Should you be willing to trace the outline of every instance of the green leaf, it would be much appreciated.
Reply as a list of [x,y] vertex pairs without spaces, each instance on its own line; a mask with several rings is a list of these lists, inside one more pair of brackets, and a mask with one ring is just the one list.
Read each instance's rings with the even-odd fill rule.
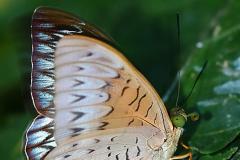
[[237,153],[236,151],[232,158],[232,160],[239,160],[240,158],[240,149],[238,149]]
[[200,160],[227,160],[232,157],[232,156],[238,149],[238,147],[233,147],[235,148],[232,148],[222,153],[220,153],[213,155],[207,155],[200,158]]
[[236,25],[214,36],[208,40],[201,42],[201,47],[195,50],[186,64],[183,69],[183,92],[185,95],[189,92],[196,77],[201,69],[201,67],[207,59],[209,63],[194,92],[188,103],[188,110],[197,110],[200,114],[201,118],[194,128],[189,127],[186,129],[190,132],[184,136],[189,138],[189,143],[193,149],[197,150],[202,153],[206,154],[215,152],[225,147],[239,135],[240,131],[240,88],[240,47],[239,43],[240,39],[240,25]]

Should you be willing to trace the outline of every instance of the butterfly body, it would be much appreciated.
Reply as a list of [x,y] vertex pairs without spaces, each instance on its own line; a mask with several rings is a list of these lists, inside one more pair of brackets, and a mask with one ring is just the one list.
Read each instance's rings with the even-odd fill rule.
[[39,114],[30,127],[27,132],[25,149],[28,159],[61,159],[72,160],[76,159],[80,160],[85,159],[93,160],[98,159],[109,160],[114,159],[125,160],[164,160],[172,157],[176,149],[179,138],[183,130],[173,126],[163,103],[156,92],[142,75],[131,64],[112,44],[112,40],[90,25],[66,13],[56,10],[44,7],[36,10],[33,16],[32,28],[33,46],[32,65],[33,63],[32,76],[32,95],[35,107]]

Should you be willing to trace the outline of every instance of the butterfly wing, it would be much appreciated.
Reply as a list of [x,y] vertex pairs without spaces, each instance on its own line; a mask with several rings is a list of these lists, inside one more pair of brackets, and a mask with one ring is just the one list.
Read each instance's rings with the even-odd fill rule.
[[32,62],[33,66],[32,73],[32,95],[36,110],[40,114],[34,121],[30,127],[26,135],[26,154],[29,159],[150,159],[155,155],[154,151],[163,145],[167,138],[167,135],[173,133],[173,127],[165,107],[157,93],[147,81],[128,61],[118,50],[114,48],[111,39],[106,36],[94,27],[66,13],[57,10],[44,7],[36,10],[33,16],[32,29],[33,49]]

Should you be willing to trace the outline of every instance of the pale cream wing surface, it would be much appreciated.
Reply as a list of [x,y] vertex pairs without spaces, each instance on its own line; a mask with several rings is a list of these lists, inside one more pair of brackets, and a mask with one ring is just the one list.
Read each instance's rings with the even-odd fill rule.
[[152,159],[154,155],[154,147],[158,148],[166,141],[167,133],[173,133],[173,127],[166,110],[160,99],[154,90],[139,72],[115,49],[105,43],[95,39],[84,36],[64,36],[57,44],[55,54],[55,95],[54,99],[55,113],[54,121],[55,125],[54,137],[57,145],[47,156],[46,159],[120,159]]

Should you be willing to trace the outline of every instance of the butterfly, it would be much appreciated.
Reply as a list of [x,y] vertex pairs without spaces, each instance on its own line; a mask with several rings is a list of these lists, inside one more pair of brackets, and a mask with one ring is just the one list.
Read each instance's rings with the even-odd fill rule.
[[59,10],[46,7],[40,7],[35,10],[32,19],[32,67],[31,92],[34,105],[39,115],[34,120],[26,132],[25,148],[25,152],[27,159],[35,160],[39,159],[52,160],[98,160],[166,160],[172,157],[178,145],[179,139],[183,131],[181,123],[179,127],[172,124],[183,117],[185,120],[184,114],[178,115],[176,111],[174,122],[172,122],[163,102],[157,93],[151,85],[144,77],[123,55],[114,44],[111,38],[102,33],[100,30],[86,22],[67,13]]

